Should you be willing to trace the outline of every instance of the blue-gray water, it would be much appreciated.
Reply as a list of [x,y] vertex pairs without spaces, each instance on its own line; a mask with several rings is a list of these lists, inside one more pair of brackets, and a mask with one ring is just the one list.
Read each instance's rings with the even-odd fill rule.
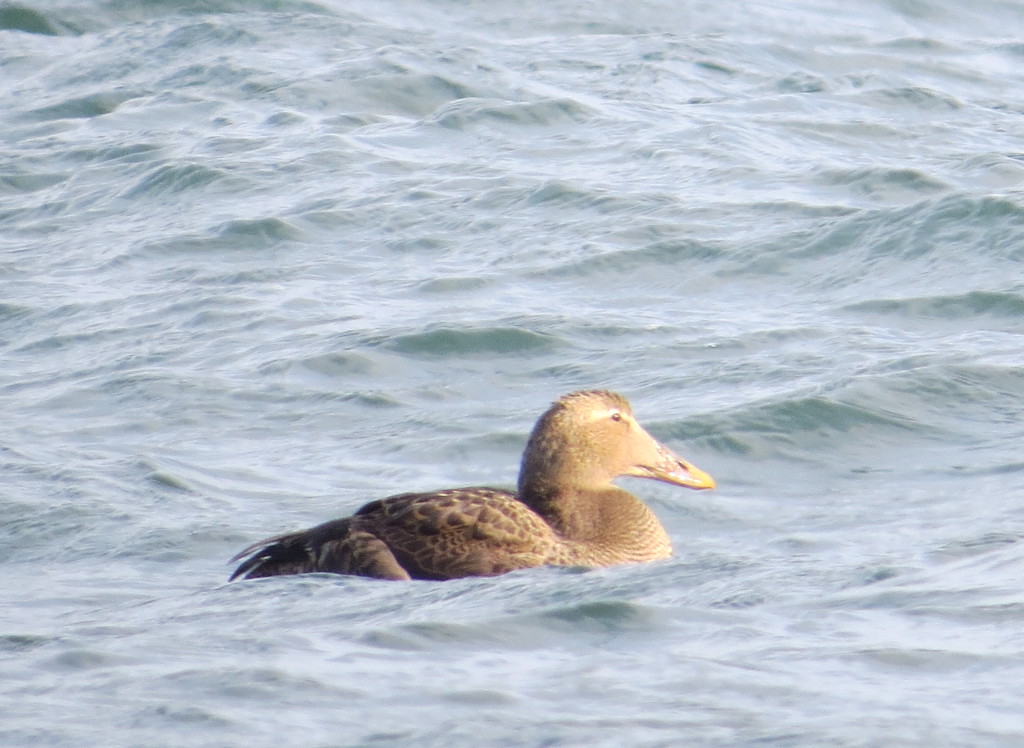
[[[1006,0],[912,0],[747,2],[486,1],[22,2],[0,4],[0,742],[12,746],[880,746],[1021,746],[1024,730],[1024,5]],[[317,575],[226,584],[229,556],[257,538],[347,514],[367,500],[406,490],[512,482],[532,421],[556,395],[591,386],[621,390],[650,431],[719,479],[719,491],[703,494],[645,481],[622,482],[656,509],[677,548],[670,562],[593,571],[545,569],[446,583],[390,583]]]

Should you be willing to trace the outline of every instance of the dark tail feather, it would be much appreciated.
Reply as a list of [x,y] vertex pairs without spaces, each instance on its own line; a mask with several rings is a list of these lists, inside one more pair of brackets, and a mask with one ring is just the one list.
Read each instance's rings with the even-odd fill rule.
[[256,554],[238,566],[229,578],[229,582],[243,576],[250,579],[249,572],[262,564],[265,559],[261,558],[261,554]]
[[230,577],[229,581],[242,577],[249,579],[272,576],[320,572],[357,575],[383,579],[408,580],[412,576],[399,562],[386,543],[371,532],[361,529],[353,529],[350,518],[326,523],[308,530],[267,538],[248,547],[230,560],[237,561],[248,555]]
[[344,538],[348,533],[348,518],[329,522],[308,530],[286,533],[261,540],[247,547],[231,558],[230,563],[248,556],[230,576],[229,582],[241,577],[252,579],[271,576],[297,574],[319,571],[317,559],[320,547],[326,542],[337,537]]
[[307,532],[299,532],[280,535],[262,540],[246,548],[232,558],[231,563],[248,555],[249,557],[238,566],[230,577],[229,582],[241,577],[249,579],[271,576],[302,573],[313,571],[313,555],[306,541]]

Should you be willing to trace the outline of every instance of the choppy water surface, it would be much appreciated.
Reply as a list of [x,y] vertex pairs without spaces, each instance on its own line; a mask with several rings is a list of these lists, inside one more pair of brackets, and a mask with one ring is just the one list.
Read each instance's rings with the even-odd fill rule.
[[[1019,686],[1024,680],[1024,191],[1024,8],[1017,2],[558,2],[284,2],[8,3],[0,6],[0,467],[0,743],[13,746],[1020,745],[1024,735]],[[227,584],[227,557],[259,537],[347,514],[366,500],[401,491],[480,483],[511,485],[531,422],[560,393],[593,386],[623,391],[652,432],[719,479],[719,491],[698,494],[650,482],[628,482],[661,516],[678,550],[670,562],[595,571],[544,569],[448,583],[385,583],[320,575]]]

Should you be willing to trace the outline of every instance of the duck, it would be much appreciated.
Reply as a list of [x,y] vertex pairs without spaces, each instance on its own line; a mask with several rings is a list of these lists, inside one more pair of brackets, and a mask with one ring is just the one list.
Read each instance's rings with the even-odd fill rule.
[[230,562],[241,561],[229,580],[323,572],[391,580],[445,580],[475,576],[494,576],[520,569],[545,566],[607,567],[620,564],[652,562],[672,556],[672,543],[654,512],[637,497],[612,483],[621,476],[645,478],[698,490],[716,488],[714,479],[651,436],[637,421],[627,398],[607,390],[582,390],[559,397],[540,417],[529,436],[521,462],[516,491],[480,486],[394,495],[367,503],[350,516],[260,540],[235,555]]

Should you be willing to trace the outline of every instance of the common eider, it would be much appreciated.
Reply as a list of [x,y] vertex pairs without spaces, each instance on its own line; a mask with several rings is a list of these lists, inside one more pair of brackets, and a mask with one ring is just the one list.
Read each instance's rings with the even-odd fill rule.
[[561,396],[540,418],[531,433],[522,459],[517,492],[487,487],[471,487],[395,495],[368,503],[349,517],[261,540],[235,555],[233,562],[248,556],[232,574],[231,579],[319,572],[329,572],[395,580],[421,579],[436,580],[501,574],[517,569],[547,565],[601,567],[632,562],[648,562],[672,556],[671,542],[655,514],[635,496],[611,483],[619,475],[649,478],[695,489],[715,488],[715,480],[659,443],[638,424],[626,399],[613,392],[592,389]]

